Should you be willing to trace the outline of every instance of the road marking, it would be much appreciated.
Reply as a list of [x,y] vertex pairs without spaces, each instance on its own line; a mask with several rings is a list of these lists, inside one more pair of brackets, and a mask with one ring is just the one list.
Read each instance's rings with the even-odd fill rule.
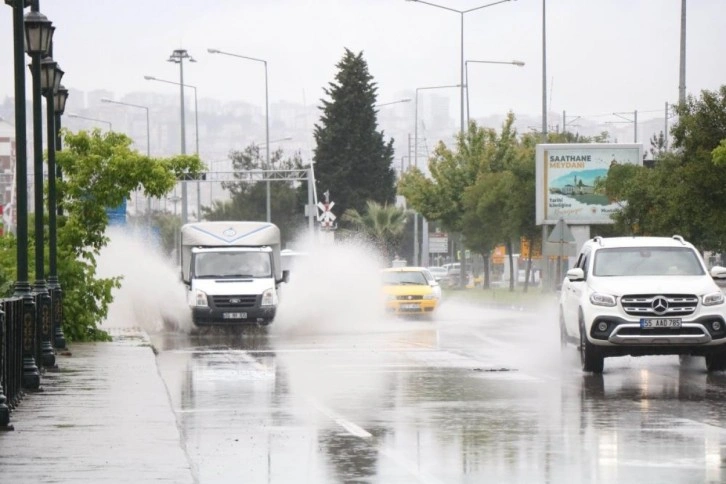
[[[356,424],[344,418],[331,409],[321,404],[311,397],[308,400],[310,404],[323,414],[332,420],[354,436],[364,439],[368,441],[374,436]],[[415,464],[394,450],[388,447],[379,448],[381,453],[393,461],[416,478],[417,482],[428,484],[443,484],[441,481],[417,469]]]
[[319,411],[353,435],[364,439],[368,439],[372,437],[372,435],[364,429],[352,422],[344,418],[329,408],[324,406],[312,398],[308,398],[309,403]]

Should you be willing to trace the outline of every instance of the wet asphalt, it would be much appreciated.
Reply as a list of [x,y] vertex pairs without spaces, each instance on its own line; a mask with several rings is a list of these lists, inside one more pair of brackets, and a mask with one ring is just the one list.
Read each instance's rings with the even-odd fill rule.
[[70,355],[58,355],[59,372],[43,374],[43,393],[28,394],[10,416],[15,431],[0,433],[0,482],[361,483],[717,483],[726,481],[726,373],[707,374],[701,358],[681,366],[677,357],[607,358],[604,375],[582,374],[575,350],[560,352],[555,320],[546,308],[537,311],[462,309],[450,304],[432,321],[380,321],[365,327],[327,325],[287,328],[283,319],[276,328],[186,333],[163,331],[147,334],[137,329],[115,330],[113,343],[72,344]]

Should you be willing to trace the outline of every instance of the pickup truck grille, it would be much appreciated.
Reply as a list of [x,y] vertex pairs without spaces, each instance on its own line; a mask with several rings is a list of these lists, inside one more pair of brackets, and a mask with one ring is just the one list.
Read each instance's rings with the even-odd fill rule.
[[256,306],[257,296],[253,295],[225,295],[223,296],[212,296],[212,301],[215,308],[252,308]]
[[645,294],[641,295],[625,295],[621,297],[621,304],[623,309],[628,315],[650,317],[666,317],[687,316],[694,313],[698,305],[699,299],[696,295],[680,294]]

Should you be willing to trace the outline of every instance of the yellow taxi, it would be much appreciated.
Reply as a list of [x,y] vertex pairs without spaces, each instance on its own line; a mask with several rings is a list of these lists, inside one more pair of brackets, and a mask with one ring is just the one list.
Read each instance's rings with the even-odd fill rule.
[[441,288],[431,273],[425,267],[394,267],[381,270],[383,286],[383,291],[386,299],[385,306],[388,313],[399,315],[419,315],[432,314],[437,307],[441,298]]

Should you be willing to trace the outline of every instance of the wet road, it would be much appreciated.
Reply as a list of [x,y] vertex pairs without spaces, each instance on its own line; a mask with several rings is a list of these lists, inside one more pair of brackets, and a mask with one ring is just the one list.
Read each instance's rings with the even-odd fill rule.
[[607,358],[603,376],[582,375],[575,349],[561,354],[553,307],[533,311],[472,309],[453,303],[445,304],[434,321],[381,321],[353,326],[331,324],[288,327],[281,320],[269,328],[198,334],[152,333],[160,372],[169,392],[193,471],[198,482],[315,483],[363,482],[378,483],[504,483],[617,482],[700,483],[725,481],[726,374],[707,375],[702,357],[681,368],[677,357]]

